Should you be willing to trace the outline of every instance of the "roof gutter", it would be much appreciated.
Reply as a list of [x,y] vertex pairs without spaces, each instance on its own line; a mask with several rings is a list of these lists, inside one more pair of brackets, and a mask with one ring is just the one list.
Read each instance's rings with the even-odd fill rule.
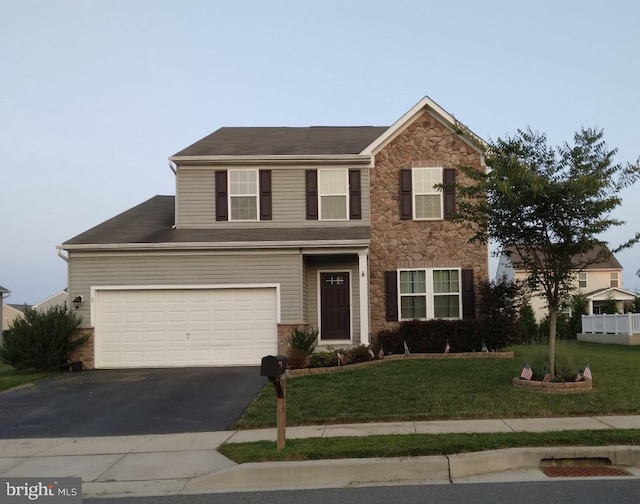
[[66,262],[68,262],[68,257],[63,254],[62,251],[63,250],[62,246],[56,246],[57,254],[57,255],[61,258]]
[[183,164],[194,165],[223,165],[227,166],[240,165],[275,165],[279,166],[290,165],[338,165],[342,164],[357,165],[367,165],[371,163],[371,155],[350,154],[348,155],[271,155],[263,156],[259,155],[243,156],[235,156],[231,155],[217,156],[208,155],[198,156],[173,156],[169,158],[169,162],[175,165]]
[[177,166],[173,161],[169,160],[169,167],[176,176],[177,173]]
[[[369,239],[349,239],[347,240],[310,240],[288,241],[276,241],[268,242],[260,241],[244,242],[240,241],[234,242],[200,242],[166,243],[90,244],[70,244],[57,246],[58,250],[77,251],[141,251],[164,250],[225,250],[242,248],[243,249],[290,249],[310,247],[317,248],[339,248],[368,247]],[[58,253],[66,262],[68,258],[59,253]]]

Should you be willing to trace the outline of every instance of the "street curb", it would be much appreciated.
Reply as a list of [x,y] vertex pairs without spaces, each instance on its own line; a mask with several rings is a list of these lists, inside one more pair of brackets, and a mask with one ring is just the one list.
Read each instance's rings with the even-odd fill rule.
[[445,456],[417,457],[382,459],[346,459],[293,462],[250,463],[224,469],[218,472],[193,479],[185,487],[185,492],[265,490],[283,488],[305,488],[354,486],[373,483],[429,482],[449,483],[449,464]]
[[571,459],[608,458],[613,465],[640,467],[640,446],[615,446],[585,447],[561,447],[517,448],[443,456],[415,457],[379,459],[348,459],[290,462],[250,463],[230,467],[217,472],[192,479],[185,485],[184,493],[251,491],[283,489],[357,486],[368,484],[396,484],[429,483],[449,484],[458,479],[525,468],[538,468],[543,459]]

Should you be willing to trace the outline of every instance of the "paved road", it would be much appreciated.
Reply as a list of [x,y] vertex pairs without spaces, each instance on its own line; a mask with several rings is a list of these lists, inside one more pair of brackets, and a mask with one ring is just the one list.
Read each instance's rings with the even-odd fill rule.
[[259,367],[233,367],[229,368],[198,368],[123,370],[98,370],[70,373],[37,382],[33,385],[0,393],[0,438],[119,436],[142,434],[159,434],[227,430],[241,415],[265,383],[265,378],[259,376]]
[[392,503],[413,504],[515,504],[538,504],[542,503],[573,504],[600,504],[605,503],[628,504],[637,504],[640,493],[640,480],[626,480],[601,479],[597,480],[561,480],[548,482],[487,483],[479,484],[407,486],[330,489],[295,491],[279,491],[221,494],[207,494],[155,497],[82,499],[84,504],[234,504],[249,503],[272,504],[336,504],[365,502],[369,504],[388,504]]

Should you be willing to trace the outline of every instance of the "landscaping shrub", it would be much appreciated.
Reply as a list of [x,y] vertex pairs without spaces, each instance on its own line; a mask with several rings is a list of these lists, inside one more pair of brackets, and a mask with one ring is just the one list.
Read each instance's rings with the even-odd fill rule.
[[308,367],[312,368],[325,367],[332,367],[338,365],[337,356],[335,352],[330,352],[316,352],[312,354],[309,358]]
[[68,366],[69,355],[87,341],[88,336],[79,337],[74,336],[81,323],[81,317],[61,306],[53,306],[45,312],[39,312],[32,309],[27,309],[23,318],[15,320],[11,328],[3,333],[3,343],[0,349],[0,361],[17,369],[35,369],[39,371],[59,370]]
[[351,364],[361,362],[365,362],[369,360],[368,346],[361,345],[357,345],[359,346],[349,348],[341,351],[343,355],[345,360],[344,364]]
[[571,315],[569,318],[566,339],[577,339],[577,334],[582,332],[582,315],[587,315],[588,311],[588,302],[586,296],[582,292],[573,296],[571,303]]
[[404,353],[404,345],[405,341],[411,353],[443,353],[448,342],[451,352],[466,352],[481,351],[483,340],[487,346],[489,350],[499,350],[505,347],[510,340],[508,336],[492,327],[487,321],[476,319],[472,320],[410,320],[400,322],[396,328],[383,329],[376,335],[375,342],[376,351],[381,347],[386,354],[393,354]]
[[533,309],[530,304],[527,302],[520,307],[518,322],[518,333],[517,340],[521,343],[532,343],[538,341],[539,329]]
[[288,342],[287,355],[288,367],[292,369],[297,369],[306,367],[317,345],[319,331],[312,329],[306,330],[295,328],[291,333],[287,341]]

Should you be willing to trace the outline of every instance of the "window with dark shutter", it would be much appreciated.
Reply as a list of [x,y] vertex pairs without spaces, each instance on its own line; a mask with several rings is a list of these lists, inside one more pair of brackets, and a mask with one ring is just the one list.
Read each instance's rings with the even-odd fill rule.
[[473,269],[463,269],[461,272],[461,285],[463,319],[475,319],[475,299],[474,278]]
[[449,219],[453,218],[456,212],[456,193],[455,189],[456,169],[443,169],[443,184],[444,188],[443,193],[444,218]]
[[412,203],[412,171],[409,169],[400,170],[400,218],[403,220],[409,220],[413,218]]
[[354,170],[349,170],[349,218],[353,220],[358,220],[362,218],[361,213],[361,174],[360,170]]
[[227,170],[215,171],[216,199],[216,221],[227,221],[228,219],[227,183]]
[[398,321],[398,301],[397,278],[397,271],[387,271],[385,274],[385,296],[386,318],[387,321]]
[[271,179],[271,170],[260,170],[259,175],[260,215],[260,220],[272,220],[272,202]]
[[306,200],[306,220],[318,220],[318,193],[317,174],[317,170],[305,170]]

